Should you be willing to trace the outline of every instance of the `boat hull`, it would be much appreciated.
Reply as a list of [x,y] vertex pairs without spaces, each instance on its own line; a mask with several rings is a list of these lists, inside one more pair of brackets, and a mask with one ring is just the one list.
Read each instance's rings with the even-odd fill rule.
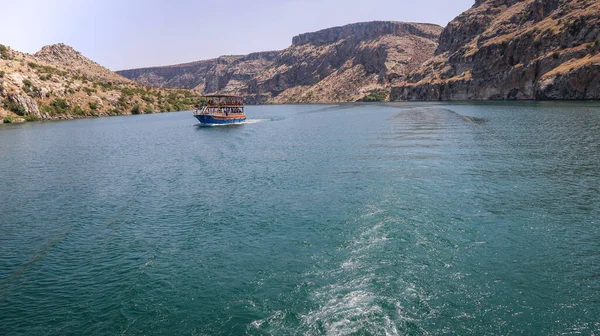
[[224,116],[224,117],[208,115],[193,115],[198,119],[201,124],[211,125],[218,124],[216,125],[227,124],[237,124],[242,123],[246,120],[246,116]]

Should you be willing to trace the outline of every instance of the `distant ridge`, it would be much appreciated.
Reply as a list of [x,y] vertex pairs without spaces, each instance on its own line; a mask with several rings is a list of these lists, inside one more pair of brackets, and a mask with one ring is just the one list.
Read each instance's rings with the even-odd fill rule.
[[222,90],[228,85],[234,86],[237,82],[245,80],[252,77],[269,65],[272,61],[279,53],[279,51],[255,52],[247,55],[226,55],[211,59],[164,66],[159,66],[116,71],[123,76],[142,84],[157,87],[174,87],[190,89],[198,87],[201,90],[207,92],[214,92]]

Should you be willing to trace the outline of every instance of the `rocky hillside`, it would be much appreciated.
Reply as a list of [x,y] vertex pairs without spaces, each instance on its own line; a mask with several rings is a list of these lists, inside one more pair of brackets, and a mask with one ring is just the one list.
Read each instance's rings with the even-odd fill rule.
[[403,78],[432,56],[437,46],[437,39],[443,28],[436,25],[428,24],[393,22],[365,22],[327,29],[294,37],[291,46],[280,53],[268,69],[250,81],[244,94],[256,102],[294,103],[303,102],[341,102],[361,100],[379,100],[384,98],[390,81],[397,78]]
[[453,20],[443,31],[434,57],[408,78],[393,82],[391,100],[440,100],[491,99],[600,99],[600,2],[596,0],[477,0],[473,7]]
[[386,100],[391,80],[405,77],[408,73],[416,69],[426,60],[433,56],[442,27],[430,24],[391,22],[365,22],[327,29],[294,37],[291,46],[280,52],[257,53],[244,56],[226,56],[211,60],[171,66],[119,71],[121,75],[147,85],[189,88],[195,87],[205,93],[228,93],[244,95],[248,103],[343,102],[361,100]]
[[109,70],[88,59],[64,43],[44,47],[34,55],[14,51],[8,47],[0,44],[0,122],[11,122],[76,118],[107,115],[134,114],[191,109],[198,98],[200,93],[187,90],[163,89],[144,87]]
[[133,82],[117,74],[85,57],[79,52],[67,45],[61,43],[42,47],[42,49],[33,55],[36,60],[54,65],[55,67],[66,68],[88,78],[93,81],[97,80],[106,82],[132,84]]
[[116,73],[142,84],[157,87],[171,87],[191,89],[196,88],[205,93],[239,91],[247,81],[254,77],[271,65],[273,60],[279,53],[277,50],[267,52],[259,52],[241,56],[223,56],[213,59],[169,66],[144,68],[118,71]]

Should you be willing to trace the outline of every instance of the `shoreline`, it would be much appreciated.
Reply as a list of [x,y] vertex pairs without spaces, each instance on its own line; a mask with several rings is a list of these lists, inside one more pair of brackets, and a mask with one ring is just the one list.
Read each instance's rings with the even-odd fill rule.
[[[247,105],[248,107],[261,106],[272,106],[328,105],[382,105],[405,104],[412,105],[416,104],[439,105],[488,105],[492,106],[496,105],[505,104],[512,105],[521,103],[526,104],[548,104],[553,103],[562,105],[567,104],[600,104],[600,100],[585,99],[579,100],[571,99],[573,100],[421,100],[399,101],[373,102],[332,102],[324,103],[320,102],[310,103],[289,103],[267,104],[255,104]],[[193,111],[193,109],[188,110],[168,111],[145,113],[132,113],[91,115],[89,116],[83,115],[63,115],[48,119],[31,120],[27,120],[22,116],[13,116],[12,122],[5,122],[4,119],[0,119],[0,125],[21,124],[35,122],[60,121],[101,118],[110,117],[135,116]]]

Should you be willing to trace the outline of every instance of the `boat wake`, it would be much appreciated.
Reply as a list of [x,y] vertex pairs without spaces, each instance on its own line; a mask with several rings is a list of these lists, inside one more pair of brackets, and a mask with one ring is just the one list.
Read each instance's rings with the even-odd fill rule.
[[269,121],[269,119],[246,119],[246,121],[242,124],[254,124],[262,122]]
[[430,298],[415,284],[402,278],[397,271],[400,267],[392,267],[392,264],[401,265],[401,253],[391,260],[378,260],[379,256],[394,253],[393,242],[389,235],[394,235],[394,229],[402,226],[402,220],[388,214],[385,210],[375,206],[368,206],[363,214],[354,219],[357,230],[354,234],[337,252],[342,257],[325,271],[309,272],[308,276],[317,278],[320,284],[312,285],[307,297],[313,308],[293,316],[285,312],[278,311],[264,319],[254,321],[248,328],[250,334],[257,330],[268,333],[316,335],[400,335],[413,332],[420,334],[425,333],[421,325],[421,319],[433,316],[434,311],[429,305]]

